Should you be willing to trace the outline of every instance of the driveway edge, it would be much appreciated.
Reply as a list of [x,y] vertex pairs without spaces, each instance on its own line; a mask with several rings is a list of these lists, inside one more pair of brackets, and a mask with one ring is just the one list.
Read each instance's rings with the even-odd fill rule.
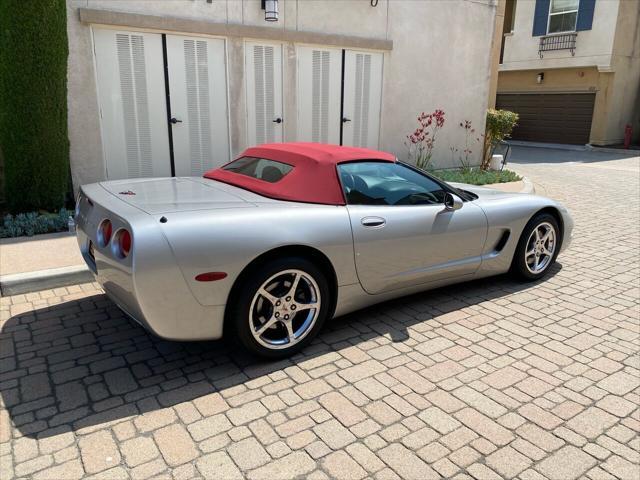
[[0,291],[3,296],[17,295],[36,291],[56,288],[81,283],[93,282],[94,278],[92,273],[85,265],[78,265],[23,273],[0,276]]

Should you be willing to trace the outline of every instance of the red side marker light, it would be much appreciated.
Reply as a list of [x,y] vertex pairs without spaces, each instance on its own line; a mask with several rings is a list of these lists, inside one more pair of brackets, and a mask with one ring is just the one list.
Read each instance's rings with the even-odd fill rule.
[[215,281],[223,279],[227,277],[227,273],[223,272],[207,272],[197,275],[195,278],[196,281],[204,282]]

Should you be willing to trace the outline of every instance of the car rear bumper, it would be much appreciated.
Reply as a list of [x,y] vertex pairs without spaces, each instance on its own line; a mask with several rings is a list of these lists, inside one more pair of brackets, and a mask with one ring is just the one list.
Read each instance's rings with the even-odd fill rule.
[[[196,300],[176,265],[170,247],[164,240],[158,242],[158,237],[164,238],[161,233],[152,231],[156,221],[151,217],[138,211],[127,211],[134,207],[117,205],[117,214],[102,206],[114,200],[100,196],[110,194],[89,188],[87,193],[81,193],[79,211],[76,216],[78,244],[85,262],[109,298],[128,316],[155,335],[163,339],[184,341],[217,339],[222,336],[225,305],[203,306]],[[108,218],[115,224],[125,224],[131,229],[133,236],[133,248],[128,258],[124,260],[116,257],[109,246],[101,247],[97,244],[97,227],[104,218]],[[154,235],[151,242],[142,234],[136,235],[140,231],[149,236]],[[92,198],[88,203],[85,198]]]

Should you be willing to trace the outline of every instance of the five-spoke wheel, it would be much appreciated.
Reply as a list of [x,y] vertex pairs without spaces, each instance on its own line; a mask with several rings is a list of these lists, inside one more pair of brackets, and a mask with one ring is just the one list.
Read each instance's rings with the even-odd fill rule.
[[534,274],[540,273],[546,269],[551,261],[554,255],[556,247],[556,232],[554,226],[547,222],[542,222],[535,227],[531,233],[527,242],[527,249],[525,255],[525,262],[529,271]]
[[331,303],[329,286],[323,272],[313,263],[307,259],[295,257],[287,257],[266,262],[250,272],[243,278],[229,307],[229,326],[235,330],[234,334],[247,349],[254,353],[271,358],[288,357],[305,346],[315,335],[328,315]]
[[559,251],[559,244],[561,240],[559,227],[556,218],[548,213],[540,213],[533,217],[524,228],[514,255],[511,270],[516,276],[526,280],[536,280],[545,275],[555,260]]
[[302,340],[312,328],[320,312],[321,298],[319,288],[315,280],[308,274],[300,270],[293,269],[279,272],[272,276],[264,282],[255,294],[251,303],[249,320],[252,333],[257,342],[268,348],[285,348],[293,345]]

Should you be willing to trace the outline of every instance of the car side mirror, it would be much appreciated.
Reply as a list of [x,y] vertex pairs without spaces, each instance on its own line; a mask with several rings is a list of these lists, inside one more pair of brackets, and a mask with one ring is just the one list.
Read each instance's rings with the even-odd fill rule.
[[444,204],[445,206],[445,210],[450,211],[460,210],[463,206],[463,200],[456,195],[446,191],[445,196]]

